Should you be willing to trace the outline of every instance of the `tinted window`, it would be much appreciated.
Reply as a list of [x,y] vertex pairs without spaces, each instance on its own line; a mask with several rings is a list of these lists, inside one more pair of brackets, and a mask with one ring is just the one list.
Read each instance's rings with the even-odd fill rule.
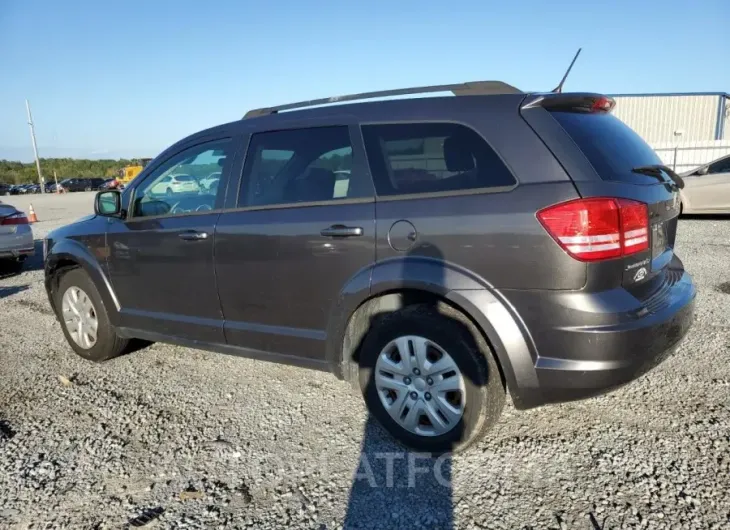
[[366,196],[367,190],[350,182],[350,175],[352,171],[352,150],[348,128],[344,126],[289,130],[254,134],[251,139],[244,169],[243,182],[239,198],[239,206],[256,206],[325,201]]
[[629,127],[611,114],[591,114],[572,112],[553,112],[552,114],[583,152],[600,176],[605,180],[615,180],[642,184],[657,183],[656,179],[631,172],[632,168],[663,163],[647,143]]
[[730,157],[722,159],[710,164],[708,171],[709,174],[722,173],[726,173],[730,172]]
[[209,211],[216,207],[216,191],[199,185],[198,181],[206,177],[216,168],[219,172],[230,157],[230,140],[220,140],[191,147],[175,155],[151,172],[134,191],[134,217],[141,217],[168,215],[182,215],[194,212]]
[[378,195],[390,195],[437,192],[508,186],[515,184],[515,179],[493,149],[473,130],[463,125],[443,123],[415,123],[407,124],[371,125],[362,127],[368,157]]

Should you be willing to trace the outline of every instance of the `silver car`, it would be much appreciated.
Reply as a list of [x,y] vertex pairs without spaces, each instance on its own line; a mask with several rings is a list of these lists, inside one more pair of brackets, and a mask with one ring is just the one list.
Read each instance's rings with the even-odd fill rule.
[[680,192],[682,208],[682,213],[693,214],[707,214],[730,213],[730,154],[703,166],[692,170],[681,175],[685,183],[685,187]]
[[4,266],[8,265],[12,268],[20,269],[25,258],[34,254],[34,239],[31,226],[25,213],[18,210],[13,206],[0,201],[0,266]]

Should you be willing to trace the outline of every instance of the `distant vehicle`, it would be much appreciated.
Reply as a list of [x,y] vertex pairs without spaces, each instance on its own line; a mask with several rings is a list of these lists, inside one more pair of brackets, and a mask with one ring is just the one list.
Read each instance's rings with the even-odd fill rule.
[[730,213],[730,154],[707,164],[681,174],[686,186],[680,191],[681,207],[682,213],[693,214],[715,214]]
[[34,254],[34,239],[32,230],[25,213],[17,209],[13,206],[0,201],[0,265],[7,265],[14,271],[18,271],[22,269],[23,263],[27,257]]
[[177,175],[168,175],[164,177],[150,189],[150,193],[154,195],[171,195],[179,193],[197,193],[200,189],[198,183],[192,176],[184,174],[179,174]]
[[119,171],[119,177],[118,179],[119,183],[126,186],[142,171],[151,160],[150,158],[141,158],[139,164],[130,165],[123,168]]
[[[48,233],[44,283],[68,344],[83,358],[99,361],[119,355],[134,337],[331,371],[359,387],[370,414],[401,442],[422,452],[458,451],[486,436],[501,414],[508,391],[517,409],[592,397],[629,383],[671,355],[692,325],[697,288],[675,251],[681,180],[632,129],[611,114],[615,101],[605,95],[589,93],[524,93],[507,84],[493,81],[343,96],[250,111],[242,120],[217,126],[177,142],[158,157],[122,193],[107,190],[96,195],[94,216]],[[192,175],[207,171],[215,158],[222,172],[216,193],[174,193],[198,190]],[[335,106],[330,103],[449,90],[454,96],[370,102]]]
[[100,185],[98,189],[101,190],[112,189],[116,189],[118,183],[116,178],[108,178]]
[[214,172],[199,181],[200,188],[205,192],[209,193],[214,191],[217,187],[221,176],[221,172]]
[[72,178],[68,179],[65,179],[59,183],[59,186],[68,192],[87,191],[91,191],[98,190],[100,186],[104,184],[105,180],[102,178]]
[[1,183],[0,184],[0,195],[9,195],[11,194],[11,190],[13,186]]

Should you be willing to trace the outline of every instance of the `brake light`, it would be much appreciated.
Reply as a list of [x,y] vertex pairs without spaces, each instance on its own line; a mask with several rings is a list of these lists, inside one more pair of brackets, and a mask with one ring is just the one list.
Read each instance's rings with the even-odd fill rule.
[[603,96],[601,96],[592,103],[591,108],[591,112],[610,112],[615,105],[615,101],[613,99]]
[[4,218],[0,221],[0,225],[14,225],[29,224],[28,220],[25,214],[21,212],[13,214]]
[[649,246],[649,231],[648,208],[646,204],[632,200],[612,198],[591,198],[571,201],[552,206],[539,211],[536,216],[549,234],[557,241],[560,246],[576,259],[583,261],[597,261],[625,256],[646,250]]

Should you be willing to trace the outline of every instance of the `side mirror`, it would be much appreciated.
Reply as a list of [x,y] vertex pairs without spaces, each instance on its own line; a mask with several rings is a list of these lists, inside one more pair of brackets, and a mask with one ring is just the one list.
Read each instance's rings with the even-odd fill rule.
[[96,193],[94,208],[97,215],[109,217],[119,217],[122,211],[121,204],[121,193],[116,190],[107,190]]
[[703,175],[707,175],[709,171],[709,170],[708,166],[703,166],[705,167],[702,167],[697,170],[696,174],[701,176]]

